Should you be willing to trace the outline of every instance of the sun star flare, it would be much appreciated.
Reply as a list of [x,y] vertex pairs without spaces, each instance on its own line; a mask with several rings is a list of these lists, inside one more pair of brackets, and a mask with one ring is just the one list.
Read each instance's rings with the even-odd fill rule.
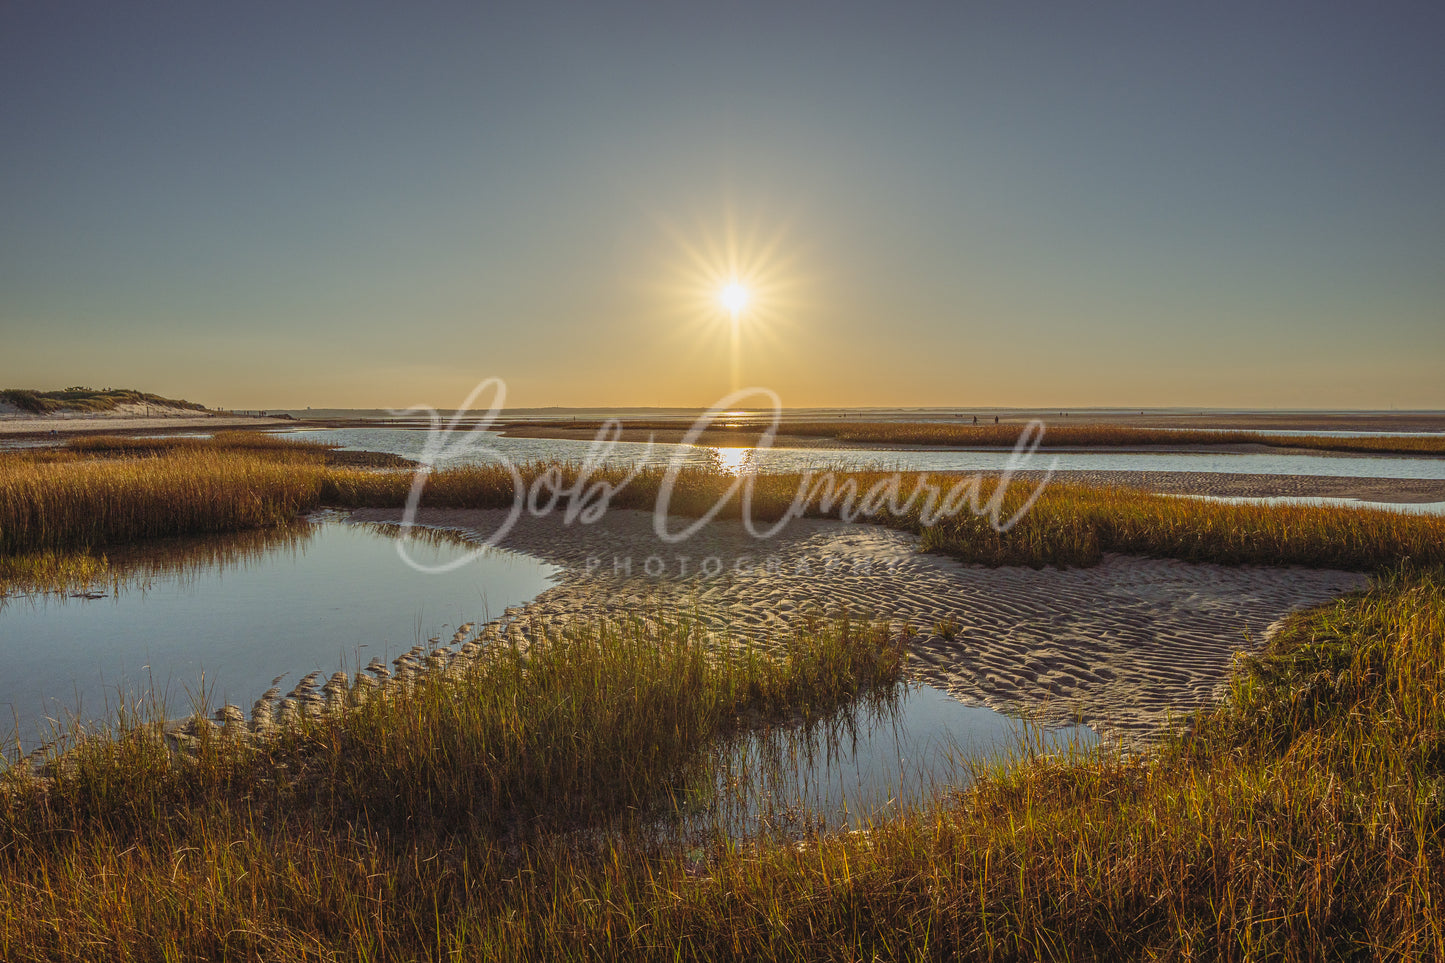
[[719,294],[719,299],[732,315],[737,316],[746,306],[749,299],[749,291],[739,282],[733,281],[726,285]]

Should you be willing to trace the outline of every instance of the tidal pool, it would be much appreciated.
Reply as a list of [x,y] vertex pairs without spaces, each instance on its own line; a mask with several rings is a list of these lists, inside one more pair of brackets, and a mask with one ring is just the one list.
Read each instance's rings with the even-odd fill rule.
[[815,828],[859,828],[935,798],[941,790],[969,785],[977,772],[1010,765],[1031,754],[1065,754],[1098,746],[1101,737],[1085,725],[1043,728],[986,707],[961,703],[944,691],[928,685],[910,684],[898,700],[865,702],[809,729],[775,731],[746,737],[725,764],[718,792],[723,804],[718,813],[729,833],[745,834],[759,830],[789,835]]
[[[0,608],[0,654],[6,669],[0,677],[0,735],[18,734],[25,747],[49,736],[53,723],[115,721],[119,698],[160,699],[168,717],[184,716],[203,694],[212,708],[231,702],[246,710],[278,675],[291,684],[310,671],[354,670],[377,655],[386,660],[434,637],[447,638],[461,623],[485,621],[549,588],[557,567],[527,556],[492,550],[450,572],[424,575],[400,559],[393,540],[377,530],[331,518],[283,532],[182,540],[150,547],[133,566],[154,572],[142,586],[97,589],[103,597],[11,597]],[[432,540],[411,542],[411,555],[422,564],[436,567],[469,554],[469,547]],[[178,569],[165,563],[166,553],[181,557]]]

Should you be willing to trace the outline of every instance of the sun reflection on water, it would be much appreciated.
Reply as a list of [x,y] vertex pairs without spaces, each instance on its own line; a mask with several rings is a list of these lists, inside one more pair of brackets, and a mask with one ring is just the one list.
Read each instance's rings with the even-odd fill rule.
[[755,449],[746,447],[719,447],[712,450],[716,457],[718,466],[721,470],[734,474],[739,474],[752,468],[752,454]]

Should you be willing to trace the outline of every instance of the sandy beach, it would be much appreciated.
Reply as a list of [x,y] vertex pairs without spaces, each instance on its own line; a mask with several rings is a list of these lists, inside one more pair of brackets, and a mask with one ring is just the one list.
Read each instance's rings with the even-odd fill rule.
[[184,429],[208,430],[224,428],[267,428],[294,424],[285,420],[219,415],[191,415],[163,417],[108,417],[96,416],[74,417],[24,417],[0,418],[0,437],[19,438],[45,436],[54,433],[62,435],[74,435],[100,433],[117,434],[152,431],[172,431]]
[[[1117,556],[1085,569],[984,568],[918,552],[916,537],[877,526],[804,519],[767,543],[752,539],[738,523],[714,522],[678,546],[657,539],[651,513],[614,510],[595,526],[569,527],[557,516],[522,518],[501,545],[563,566],[559,584],[527,605],[506,612],[516,630],[625,613],[628,618],[696,616],[717,630],[768,645],[786,633],[791,621],[815,612],[869,614],[908,624],[915,633],[913,668],[916,677],[966,701],[1029,715],[1050,723],[1080,720],[1105,733],[1130,741],[1146,739],[1162,725],[1219,695],[1236,652],[1257,650],[1285,615],[1364,586],[1367,578],[1356,573],[1250,566],[1236,568]],[[506,517],[501,511],[424,510],[417,521],[481,541]],[[350,515],[352,522],[398,523],[402,514],[393,510],[362,510]]]

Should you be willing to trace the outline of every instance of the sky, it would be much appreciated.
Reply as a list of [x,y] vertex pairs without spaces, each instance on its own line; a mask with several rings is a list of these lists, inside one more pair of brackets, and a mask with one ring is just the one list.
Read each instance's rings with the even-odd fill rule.
[[[0,1],[0,387],[133,387],[225,408],[456,406],[482,378],[502,377],[514,406],[708,406],[738,384],[768,386],[789,406],[1176,406],[1445,409],[1445,8],[1437,3],[823,3],[637,4]],[[734,324],[717,291],[734,279],[751,293]]]

